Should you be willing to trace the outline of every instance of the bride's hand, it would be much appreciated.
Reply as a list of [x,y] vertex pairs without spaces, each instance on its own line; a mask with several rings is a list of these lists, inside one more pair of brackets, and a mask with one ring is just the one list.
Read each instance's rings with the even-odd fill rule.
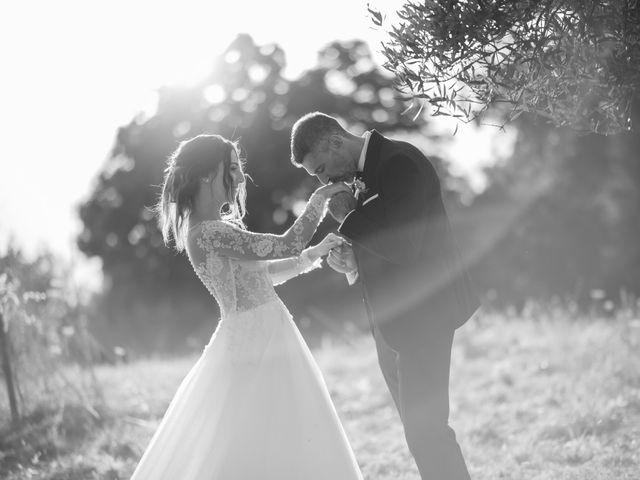
[[344,238],[334,233],[329,233],[323,240],[316,245],[306,249],[307,254],[313,262],[319,258],[326,256],[331,249],[341,246],[345,242]]
[[352,195],[352,190],[348,185],[343,182],[335,182],[330,184],[319,187],[314,193],[322,195],[326,199],[330,199],[336,194],[342,192],[347,192]]

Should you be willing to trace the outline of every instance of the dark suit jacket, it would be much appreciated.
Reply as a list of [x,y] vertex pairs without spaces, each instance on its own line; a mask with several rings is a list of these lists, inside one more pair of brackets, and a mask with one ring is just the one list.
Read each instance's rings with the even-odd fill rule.
[[446,324],[456,328],[462,325],[480,305],[478,299],[472,292],[468,276],[460,260],[443,202],[439,178],[433,166],[422,152],[409,143],[389,139],[373,130],[369,141],[363,176],[367,190],[359,195],[357,207],[345,218],[338,231],[351,239],[358,266],[359,279],[370,320],[378,326],[382,334],[391,345],[408,339],[431,324]]

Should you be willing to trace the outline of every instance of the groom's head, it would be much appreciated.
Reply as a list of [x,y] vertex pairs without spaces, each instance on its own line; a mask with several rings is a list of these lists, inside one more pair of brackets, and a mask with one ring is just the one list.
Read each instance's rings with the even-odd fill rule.
[[291,161],[295,166],[304,168],[310,175],[314,175],[324,184],[332,183],[338,181],[352,182],[357,170],[357,163],[362,147],[361,138],[353,135],[342,127],[334,117],[318,112],[313,112],[303,116],[293,126],[291,136]]

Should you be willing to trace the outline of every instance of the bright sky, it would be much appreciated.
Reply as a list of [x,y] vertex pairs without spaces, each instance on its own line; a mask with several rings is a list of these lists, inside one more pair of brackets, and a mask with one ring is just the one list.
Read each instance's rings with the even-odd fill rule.
[[[275,0],[202,0],[111,0],[102,2],[65,0],[23,0],[16,2],[3,2],[0,11],[0,129],[3,137],[0,176],[0,251],[4,250],[10,236],[29,254],[44,246],[67,258],[83,258],[76,252],[74,239],[81,228],[74,209],[89,192],[94,178],[107,156],[117,128],[129,121],[133,114],[145,106],[154,88],[167,83],[188,82],[206,72],[213,57],[240,33],[249,33],[258,44],[279,43],[287,57],[287,76],[292,77],[315,64],[317,51],[331,40],[360,38],[367,41],[380,65],[384,58],[377,52],[384,33],[374,29],[367,12],[367,2],[390,15],[403,4],[402,0],[324,0],[320,2]],[[488,161],[476,156],[475,163]],[[488,141],[478,137],[472,143]]]

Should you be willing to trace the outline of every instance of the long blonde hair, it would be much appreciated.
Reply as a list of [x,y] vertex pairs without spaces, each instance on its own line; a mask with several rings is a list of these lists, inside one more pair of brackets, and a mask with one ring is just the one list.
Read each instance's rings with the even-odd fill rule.
[[181,142],[176,150],[169,156],[165,170],[161,196],[156,206],[156,212],[165,244],[169,245],[172,237],[177,251],[184,250],[188,232],[188,220],[194,208],[195,199],[201,184],[201,179],[218,170],[222,163],[224,170],[223,184],[228,202],[223,206],[222,218],[244,227],[243,219],[246,212],[246,190],[244,182],[239,185],[236,195],[232,197],[233,180],[230,171],[231,155],[233,151],[241,160],[239,144],[218,135],[203,134]]

